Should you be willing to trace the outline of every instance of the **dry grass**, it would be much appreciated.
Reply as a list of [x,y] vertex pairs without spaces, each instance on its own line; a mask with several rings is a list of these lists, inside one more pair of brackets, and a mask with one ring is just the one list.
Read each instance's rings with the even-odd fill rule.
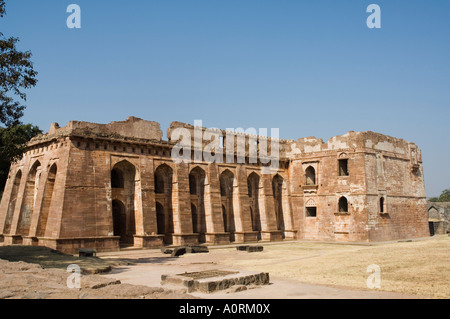
[[262,253],[239,254],[239,256],[229,258],[224,262],[234,267],[260,271],[267,271],[273,276],[298,280],[302,282],[316,284],[333,285],[367,289],[366,281],[371,273],[367,273],[367,267],[373,263],[381,267],[381,290],[419,295],[426,298],[450,298],[450,236],[436,236],[427,240],[408,242],[400,242],[370,246],[345,245],[318,243],[297,243],[277,245],[267,245]]

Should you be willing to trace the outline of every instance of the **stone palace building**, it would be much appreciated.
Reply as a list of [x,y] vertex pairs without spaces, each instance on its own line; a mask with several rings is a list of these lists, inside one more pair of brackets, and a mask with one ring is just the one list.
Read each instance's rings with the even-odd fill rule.
[[[278,170],[263,174],[264,163],[254,159],[249,152],[254,136],[236,132],[231,138],[244,138],[246,148],[243,161],[208,161],[174,162],[171,155],[177,141],[171,140],[171,132],[181,127],[194,134],[194,126],[177,122],[172,123],[168,131],[168,140],[162,140],[162,132],[158,123],[131,117],[125,121],[102,124],[72,121],[62,128],[54,122],[47,133],[33,138],[28,144],[22,158],[12,165],[0,205],[0,242],[7,244],[42,245],[65,252],[74,253],[80,248],[94,248],[98,251],[113,251],[125,247],[160,247],[164,245],[244,243],[262,241],[301,240],[364,242],[391,240],[429,236],[429,232],[421,153],[414,143],[372,132],[351,132],[331,138],[327,142],[311,137],[294,140],[279,140],[279,155]],[[229,153],[237,155],[235,146]]]

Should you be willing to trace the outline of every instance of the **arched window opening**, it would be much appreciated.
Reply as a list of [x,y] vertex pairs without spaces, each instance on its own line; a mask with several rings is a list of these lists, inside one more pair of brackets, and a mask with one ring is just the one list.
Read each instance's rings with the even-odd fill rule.
[[339,212],[348,212],[348,202],[346,198],[345,197],[341,197],[339,200]]
[[317,208],[315,207],[306,207],[306,216],[309,217],[316,217],[317,215]]
[[22,178],[22,172],[19,170],[16,174],[14,181],[12,190],[8,207],[7,215],[6,217],[4,231],[5,235],[10,233],[12,221],[17,200],[19,185],[20,187],[20,182]]
[[339,159],[339,176],[349,176],[348,163],[348,159]]
[[306,181],[306,185],[316,185],[316,176],[315,169],[311,166],[309,166],[305,171]]

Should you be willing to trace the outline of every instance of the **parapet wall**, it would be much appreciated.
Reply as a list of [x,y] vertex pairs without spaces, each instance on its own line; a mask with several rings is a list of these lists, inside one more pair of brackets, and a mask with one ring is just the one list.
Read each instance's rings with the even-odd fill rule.
[[369,149],[375,151],[379,151],[392,153],[404,158],[409,158],[415,163],[422,162],[421,152],[414,143],[409,142],[402,139],[389,136],[369,131],[365,132],[358,132],[350,131],[348,133],[330,138],[325,144],[322,139],[311,137],[301,138],[291,144],[292,150],[290,154],[294,156],[297,155],[321,152],[350,149],[352,150],[361,149]]
[[159,123],[152,121],[148,121],[134,117],[130,117],[125,121],[112,122],[108,124],[102,124],[79,121],[70,121],[66,126],[61,128],[58,123],[53,123],[50,128],[48,133],[36,137],[31,140],[32,144],[41,142],[47,139],[63,136],[70,136],[74,135],[90,137],[116,138],[141,140],[162,141],[162,131]]
[[[227,142],[226,138],[232,136],[234,140],[234,151],[237,151],[239,143],[245,143],[246,152],[247,156],[250,149],[254,146],[259,154],[259,144],[266,146],[267,144],[267,151],[270,155],[272,145],[272,141],[277,143],[280,158],[296,158],[302,155],[329,151],[362,149],[395,154],[399,157],[411,160],[414,165],[422,162],[421,152],[415,144],[401,139],[373,132],[357,132],[351,131],[342,135],[331,137],[325,144],[321,138],[309,137],[300,138],[296,141],[257,135],[249,130],[242,133],[228,131],[220,129],[208,129],[202,126],[201,130],[203,138],[205,132],[216,133],[223,137],[220,144],[225,150]],[[180,122],[172,122],[167,132],[169,137],[167,141],[162,140],[163,133],[159,123],[129,116],[126,121],[119,121],[106,124],[100,124],[81,121],[71,121],[64,127],[59,127],[58,123],[52,123],[48,133],[35,137],[30,142],[31,146],[53,138],[63,136],[78,136],[106,138],[113,138],[129,140],[136,140],[168,143],[174,145],[181,140],[172,139],[172,133],[177,129],[185,129],[190,134],[192,148],[196,145],[194,140],[196,132],[193,125]],[[203,148],[212,142],[213,137],[201,140]]]

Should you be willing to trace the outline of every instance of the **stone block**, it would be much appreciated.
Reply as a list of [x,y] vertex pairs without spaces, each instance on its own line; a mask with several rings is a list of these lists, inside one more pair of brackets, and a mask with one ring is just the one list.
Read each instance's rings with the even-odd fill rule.
[[80,248],[78,252],[79,253],[79,257],[96,257],[97,252],[96,251],[95,249],[89,248]]
[[247,252],[259,252],[263,251],[264,247],[262,246],[248,246],[246,249]]
[[209,251],[208,247],[204,246],[194,246],[188,245],[190,246],[186,246],[186,253],[209,253]]
[[171,254],[172,257],[177,257],[185,254],[186,252],[186,247],[176,247]]
[[172,254],[174,250],[175,249],[164,247],[162,247],[161,250],[162,253],[165,254]]

